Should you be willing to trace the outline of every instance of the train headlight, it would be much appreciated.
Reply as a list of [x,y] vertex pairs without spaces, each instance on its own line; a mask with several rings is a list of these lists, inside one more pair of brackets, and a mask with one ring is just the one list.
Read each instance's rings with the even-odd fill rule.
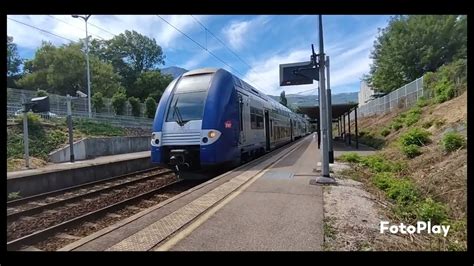
[[153,146],[159,146],[160,144],[161,133],[159,132],[154,132],[152,133],[151,144]]
[[217,135],[218,134],[214,131],[209,131],[208,136],[210,138],[215,138]]

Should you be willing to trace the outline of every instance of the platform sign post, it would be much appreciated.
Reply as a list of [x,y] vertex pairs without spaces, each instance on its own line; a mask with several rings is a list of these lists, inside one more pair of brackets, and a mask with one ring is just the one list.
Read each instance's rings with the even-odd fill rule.
[[72,114],[71,101],[72,97],[68,94],[67,95],[67,120],[69,137],[70,155],[70,161],[72,164],[75,160],[74,156],[73,137],[73,127]]

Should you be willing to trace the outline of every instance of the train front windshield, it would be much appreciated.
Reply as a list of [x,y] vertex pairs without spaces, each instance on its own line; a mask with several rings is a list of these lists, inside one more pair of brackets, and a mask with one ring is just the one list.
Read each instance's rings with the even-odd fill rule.
[[185,76],[180,80],[174,93],[168,111],[166,122],[176,121],[180,123],[186,122],[192,120],[201,120],[203,115],[204,106],[208,90],[211,82],[212,74],[205,74],[201,75]]

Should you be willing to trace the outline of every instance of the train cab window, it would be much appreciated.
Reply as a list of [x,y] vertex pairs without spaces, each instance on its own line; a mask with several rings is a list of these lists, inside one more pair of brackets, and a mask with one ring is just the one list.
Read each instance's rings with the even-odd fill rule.
[[204,106],[212,76],[212,74],[201,75],[185,76],[180,80],[174,93],[169,107],[166,122],[177,121],[186,122],[192,120],[198,120],[202,119],[204,108]]

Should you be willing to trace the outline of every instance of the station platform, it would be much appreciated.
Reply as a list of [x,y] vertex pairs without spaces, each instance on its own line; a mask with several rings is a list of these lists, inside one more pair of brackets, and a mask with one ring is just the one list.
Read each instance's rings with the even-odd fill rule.
[[7,173],[7,193],[16,192],[20,192],[21,197],[42,193],[80,184],[94,181],[109,177],[121,175],[136,171],[138,171],[153,167],[150,157],[150,151],[139,152],[98,157],[93,159],[62,163],[50,164],[41,168],[10,172]]
[[316,168],[320,153],[317,147],[317,138],[313,134],[252,162],[237,168],[232,171],[212,179],[189,190],[82,239],[63,247],[60,251],[235,251],[287,251],[294,250],[317,251],[322,249],[323,239],[323,196],[322,187],[318,185],[310,185],[310,180],[317,177]]

